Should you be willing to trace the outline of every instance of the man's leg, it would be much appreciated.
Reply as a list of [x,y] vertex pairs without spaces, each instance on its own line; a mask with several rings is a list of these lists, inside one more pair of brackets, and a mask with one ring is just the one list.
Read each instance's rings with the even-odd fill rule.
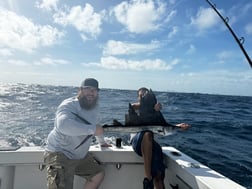
[[143,181],[143,188],[146,189],[153,189],[153,184],[151,171],[152,169],[152,157],[153,139],[153,133],[150,131],[143,131],[138,133],[133,137],[133,138],[131,142],[134,150],[139,156],[143,157],[144,163],[144,173],[145,177]]
[[77,166],[75,170],[75,174],[80,176],[86,179],[85,187],[83,188],[88,189],[97,189],[103,180],[105,175],[103,168],[100,164],[93,156],[91,153],[88,153],[84,159],[79,161],[79,165]]
[[55,152],[45,152],[44,158],[45,158],[46,167],[47,175],[47,185],[48,189],[63,189],[68,188],[66,189],[71,189],[73,188],[74,170],[71,165],[71,162],[64,154]]
[[155,189],[165,189],[164,181],[165,175],[165,166],[163,162],[163,154],[161,146],[155,141],[153,141],[152,161],[152,173]]
[[85,185],[84,189],[97,189],[103,180],[105,175],[104,172],[105,171],[103,171],[99,173],[94,176],[89,180],[88,179]]
[[153,133],[149,132],[145,132],[142,139],[141,148],[143,158],[144,162],[144,165],[145,177],[149,179],[150,180],[152,179],[151,170],[152,154],[153,137]]
[[155,189],[165,189],[164,181],[164,177],[162,175],[158,174],[159,175],[155,176],[153,180],[154,180],[154,183]]
[[144,167],[145,177],[143,181],[143,189],[152,189],[154,188],[153,184],[151,171],[152,167],[152,157],[153,139],[153,133],[148,131],[144,133],[141,144],[141,150],[144,162]]

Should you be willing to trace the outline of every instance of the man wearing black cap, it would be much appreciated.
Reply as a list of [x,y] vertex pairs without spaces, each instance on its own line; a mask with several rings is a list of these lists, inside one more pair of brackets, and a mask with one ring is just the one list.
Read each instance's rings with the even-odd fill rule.
[[68,98],[61,103],[57,109],[53,130],[49,134],[47,140],[47,144],[45,148],[44,160],[46,164],[47,176],[47,185],[48,189],[73,189],[74,174],[84,177],[87,181],[85,185],[85,189],[94,189],[98,188],[104,177],[104,172],[102,168],[94,158],[88,151],[91,144],[91,140],[92,136],[96,136],[102,148],[111,146],[104,141],[103,134],[103,128],[99,125],[98,114],[98,96],[99,88],[97,79],[87,78],[81,84],[77,97]]

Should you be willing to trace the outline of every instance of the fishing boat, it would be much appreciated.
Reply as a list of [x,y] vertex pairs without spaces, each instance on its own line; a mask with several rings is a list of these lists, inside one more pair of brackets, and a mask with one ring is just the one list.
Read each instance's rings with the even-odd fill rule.
[[[162,147],[165,163],[167,167],[166,170],[165,185],[167,189],[244,189],[246,188],[228,178],[193,159],[187,155],[173,147]],[[46,174],[43,162],[43,155],[44,149],[41,147],[35,146],[33,147],[21,147],[17,149],[9,148],[3,148],[0,152],[0,189],[46,189]],[[99,189],[125,189],[137,189],[142,188],[143,172],[143,162],[142,158],[136,155],[131,146],[124,146],[118,147],[114,145],[108,148],[102,148],[98,145],[94,145],[90,147],[90,152],[104,165],[106,176]],[[82,178],[75,175],[74,182],[74,189],[82,189],[86,181]]]

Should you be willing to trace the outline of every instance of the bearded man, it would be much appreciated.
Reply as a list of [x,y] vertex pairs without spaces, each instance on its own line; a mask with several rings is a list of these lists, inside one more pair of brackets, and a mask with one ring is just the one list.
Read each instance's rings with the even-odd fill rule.
[[53,130],[48,135],[44,156],[44,161],[46,165],[47,177],[47,185],[48,189],[72,189],[73,185],[74,175],[78,175],[85,178],[86,182],[84,188],[87,189],[95,189],[99,187],[104,177],[104,170],[95,159],[88,151],[92,141],[92,137],[96,136],[102,148],[111,146],[104,141],[103,134],[103,129],[99,123],[98,112],[98,104],[99,92],[98,81],[93,78],[87,78],[82,82],[76,97],[69,98],[63,101],[57,108]]

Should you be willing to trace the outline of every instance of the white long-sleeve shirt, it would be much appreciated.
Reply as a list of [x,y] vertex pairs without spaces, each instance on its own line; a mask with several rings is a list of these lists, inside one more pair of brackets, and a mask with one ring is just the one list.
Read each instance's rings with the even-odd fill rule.
[[[46,151],[57,152],[61,152],[65,154],[68,158],[73,159],[81,159],[85,157],[89,149],[91,143],[91,139],[95,132],[98,121],[98,104],[94,109],[88,110],[81,108],[78,100],[76,97],[72,97],[65,100],[60,104],[56,112],[55,121],[53,130],[49,134],[47,140],[47,144],[45,148]],[[89,123],[85,123],[84,119]],[[84,139],[86,141],[83,143]]]

